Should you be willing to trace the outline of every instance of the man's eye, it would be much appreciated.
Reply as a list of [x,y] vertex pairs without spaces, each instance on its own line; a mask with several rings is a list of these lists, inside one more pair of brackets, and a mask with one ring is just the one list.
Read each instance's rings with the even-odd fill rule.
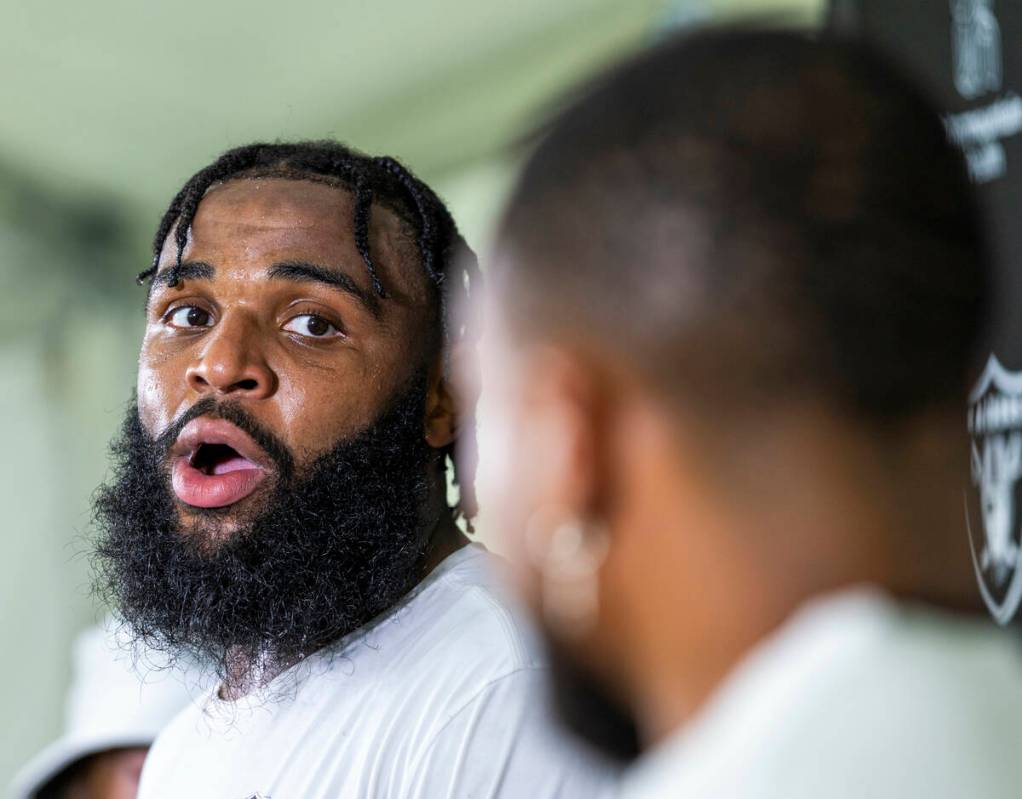
[[183,328],[206,327],[211,325],[210,313],[196,306],[182,306],[172,311],[167,318],[167,323],[174,327]]
[[341,333],[336,326],[319,316],[312,314],[302,314],[292,318],[285,324],[283,329],[303,336],[321,338]]

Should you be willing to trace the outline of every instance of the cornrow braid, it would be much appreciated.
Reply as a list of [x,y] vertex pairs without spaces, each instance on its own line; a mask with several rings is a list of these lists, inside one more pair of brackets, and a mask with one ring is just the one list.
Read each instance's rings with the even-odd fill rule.
[[[446,358],[452,344],[472,337],[475,331],[467,324],[454,331],[449,330],[449,310],[454,303],[468,299],[477,288],[481,279],[476,256],[466,244],[445,204],[429,187],[392,156],[372,157],[332,140],[285,143],[257,143],[231,149],[192,176],[175,195],[161,218],[152,245],[152,259],[150,267],[136,276],[140,285],[156,276],[160,259],[172,231],[176,255],[166,277],[170,286],[176,285],[191,229],[201,201],[212,187],[235,179],[284,178],[322,183],[349,191],[354,199],[353,220],[354,242],[376,295],[383,299],[389,297],[369,248],[371,209],[375,202],[391,211],[414,232],[421,267],[435,293],[437,312]],[[475,512],[474,475],[461,474],[455,466],[454,479],[462,494],[457,510],[470,526]],[[442,454],[452,456],[453,445]],[[464,434],[475,434],[470,425]]]
[[[386,156],[375,159],[379,164],[396,177],[411,197],[415,204],[422,222],[419,237],[419,248],[423,255],[423,268],[438,286],[443,281],[443,274],[437,272],[433,264],[434,233],[431,215],[428,211],[429,199],[424,192],[433,193],[426,187],[411,175],[406,169],[391,157]],[[447,214],[446,208],[440,208],[442,214]],[[448,215],[448,223],[454,224]]]
[[373,194],[364,177],[358,176],[355,181],[355,188],[354,229],[356,246],[367,268],[374,290],[379,296],[384,298],[388,296],[386,291],[380,280],[375,268],[368,244],[368,231],[373,199]]

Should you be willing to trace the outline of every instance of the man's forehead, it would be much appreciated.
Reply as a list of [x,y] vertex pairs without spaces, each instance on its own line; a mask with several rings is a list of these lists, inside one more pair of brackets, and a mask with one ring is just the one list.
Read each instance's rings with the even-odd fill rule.
[[[230,250],[234,257],[239,251],[302,248],[306,255],[327,255],[354,248],[353,203],[349,193],[341,189],[305,181],[272,179],[234,180],[212,188],[200,202],[190,228],[185,259],[203,258],[218,251]],[[166,239],[160,259],[161,266],[168,266],[177,259],[174,232]]]
[[[354,239],[354,199],[346,189],[306,181],[274,179],[247,179],[232,181],[212,189],[199,204],[191,228],[191,239],[196,246],[233,240],[240,242],[252,239],[298,243],[307,242],[323,247],[351,246]],[[390,238],[390,214],[375,213],[373,231],[377,238]]]
[[[269,177],[236,179],[212,188],[200,202],[190,229],[184,260],[198,260],[232,268],[261,265],[280,261],[301,260],[342,266],[358,283],[369,286],[363,260],[355,241],[355,197],[345,187],[311,180]],[[405,224],[390,210],[374,203],[369,230],[369,241],[376,267],[392,288],[402,287],[399,293],[413,296],[421,294],[424,275],[410,273],[418,270],[419,256],[416,245]],[[160,258],[160,271],[170,267],[177,259],[173,234],[168,236]]]
[[196,214],[196,224],[205,218],[221,223],[234,220],[261,227],[304,228],[332,223],[337,227],[350,229],[355,200],[350,192],[342,186],[313,181],[281,178],[248,178],[232,180],[212,188],[201,201]]

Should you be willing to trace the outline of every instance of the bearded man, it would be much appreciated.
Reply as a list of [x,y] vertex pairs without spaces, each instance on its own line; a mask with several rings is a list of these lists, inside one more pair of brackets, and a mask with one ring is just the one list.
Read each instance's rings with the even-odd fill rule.
[[473,513],[470,475],[455,475],[462,498],[457,508],[447,504],[447,458],[467,417],[447,382],[448,365],[467,343],[444,323],[446,305],[474,287],[478,270],[447,209],[434,193],[394,159],[364,156],[334,142],[248,145],[228,152],[191,178],[172,201],[156,234],[152,267],[138,277],[150,283],[136,399],[114,448],[115,474],[97,496],[99,583],[140,640],[159,649],[190,652],[219,664],[219,686],[205,701],[180,715],[158,739],[143,771],[140,797],[394,797],[599,795],[608,785],[608,772],[548,736],[534,688],[541,669],[522,627],[489,585],[486,551],[467,540],[455,521]]

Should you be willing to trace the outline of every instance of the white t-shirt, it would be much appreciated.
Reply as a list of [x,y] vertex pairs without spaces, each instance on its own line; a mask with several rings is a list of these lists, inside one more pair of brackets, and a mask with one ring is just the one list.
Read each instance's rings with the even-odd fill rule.
[[589,799],[615,793],[615,773],[573,746],[550,724],[542,688],[542,667],[522,626],[491,586],[489,555],[478,545],[469,545],[447,558],[391,612],[335,647],[278,676],[262,691],[234,702],[221,701],[214,692],[178,716],[158,738],[147,759],[141,779],[139,799],[327,799],[470,799],[545,799],[552,797]]
[[745,659],[691,722],[641,761],[625,779],[625,799],[774,799],[1005,799],[1022,797],[1022,654],[1017,632],[894,601],[876,592],[854,591],[819,600],[807,606]]

